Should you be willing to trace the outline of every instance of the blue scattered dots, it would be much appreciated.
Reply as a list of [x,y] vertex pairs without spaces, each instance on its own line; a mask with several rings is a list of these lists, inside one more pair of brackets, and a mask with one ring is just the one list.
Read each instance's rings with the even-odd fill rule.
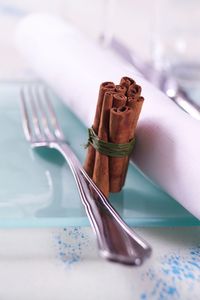
[[89,243],[87,235],[82,231],[84,230],[80,227],[68,227],[70,228],[65,228],[61,230],[60,230],[59,234],[56,234],[55,239],[55,245],[58,251],[57,254],[58,257],[65,265],[70,266],[79,262],[83,259],[84,249],[87,248],[87,247]]
[[160,259],[160,268],[156,269],[151,267],[142,275],[142,280],[146,282],[147,290],[140,295],[140,300],[175,300],[182,299],[182,289],[191,296],[191,290],[195,285],[199,286],[200,282],[200,246],[196,246],[191,249],[184,255],[176,255],[172,253],[167,255],[163,255]]
[[176,288],[175,287],[171,287],[171,286],[167,288],[167,293],[170,295],[172,295],[176,293]]
[[200,264],[190,261],[188,261],[188,263],[200,269]]
[[144,293],[142,293],[140,299],[142,300],[146,300],[147,299],[147,295]]

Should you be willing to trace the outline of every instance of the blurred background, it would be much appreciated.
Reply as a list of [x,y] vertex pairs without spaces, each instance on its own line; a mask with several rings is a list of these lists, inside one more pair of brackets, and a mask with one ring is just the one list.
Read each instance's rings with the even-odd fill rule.
[[0,0],[0,79],[18,78],[30,76],[30,72],[28,72],[27,67],[15,49],[13,41],[14,37],[15,27],[19,20],[27,14],[35,12],[48,12],[60,15],[77,26],[83,31],[94,39],[99,40],[103,34],[106,35],[107,42],[113,36],[117,36],[124,44],[133,49],[148,61],[151,56],[151,44],[152,42],[151,35],[153,23],[154,6],[153,1],[139,0],[77,0],[74,1],[68,0]]
[[70,0],[0,0],[0,80],[13,79],[33,78],[35,76],[14,48],[14,35],[16,26],[20,19],[26,15],[35,12],[46,12],[59,15],[82,30],[85,33],[104,47],[109,47],[114,39],[129,51],[128,56],[132,58],[139,69],[146,73],[146,77],[167,94],[173,97],[173,93],[177,91],[176,83],[181,86],[192,95],[193,100],[200,105],[200,54],[200,4],[199,0],[154,0],[150,1],[144,0]]

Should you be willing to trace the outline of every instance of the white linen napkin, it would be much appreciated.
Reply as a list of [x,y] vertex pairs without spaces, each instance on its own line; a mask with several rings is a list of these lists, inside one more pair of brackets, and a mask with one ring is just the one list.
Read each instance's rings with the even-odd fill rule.
[[45,14],[34,14],[24,18],[18,26],[16,34],[16,43],[18,48],[39,76],[47,82],[61,97],[87,126],[92,126],[99,86],[102,81],[113,81],[117,84],[121,77],[126,75],[134,78],[142,87],[142,95],[146,98],[137,129],[137,141],[133,156],[134,162],[148,177],[159,185],[200,220],[200,183],[199,179],[200,173],[200,122],[194,119],[185,113],[168,98],[151,84],[146,81],[138,72],[110,50],[105,49],[90,40],[69,24],[57,17]]

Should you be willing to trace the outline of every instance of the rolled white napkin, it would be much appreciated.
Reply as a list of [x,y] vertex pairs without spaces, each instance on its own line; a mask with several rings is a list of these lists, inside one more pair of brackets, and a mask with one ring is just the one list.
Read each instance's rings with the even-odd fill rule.
[[133,77],[142,87],[142,91],[145,101],[137,129],[137,141],[133,158],[137,166],[149,177],[179,202],[200,220],[200,185],[199,181],[200,171],[200,141],[199,137],[200,123],[188,115],[179,108],[167,97],[144,79],[138,72],[110,50],[104,49],[88,39],[76,29],[59,18],[45,14],[33,14],[22,20],[17,29],[16,35],[17,47],[40,77],[46,81],[62,98],[87,126],[92,125],[96,104],[98,91],[100,83],[104,81],[113,81],[117,84],[123,75]]

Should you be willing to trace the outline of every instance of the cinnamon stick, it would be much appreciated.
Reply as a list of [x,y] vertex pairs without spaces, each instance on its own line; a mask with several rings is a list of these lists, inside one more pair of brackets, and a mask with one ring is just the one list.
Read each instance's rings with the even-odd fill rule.
[[140,96],[141,94],[141,90],[142,92],[141,86],[140,86],[136,84],[131,84],[128,89],[127,92],[127,96],[130,97],[135,97],[135,98]]
[[127,106],[132,108],[134,112],[133,125],[132,135],[131,138],[133,138],[134,137],[137,124],[141,111],[143,105],[144,99],[144,97],[140,96],[138,98],[132,97],[128,97],[126,105],[127,105]]
[[[133,97],[129,97],[127,101],[127,106],[133,109],[133,117],[130,134],[129,139],[130,140],[134,138],[137,125],[137,124],[140,114],[144,100],[145,99],[141,96],[137,98]],[[122,185],[124,185],[127,172],[128,168],[129,161],[129,157],[125,157],[124,164],[124,168],[122,172]]]
[[[128,143],[134,136],[136,127],[144,99],[141,95],[141,87],[131,78],[126,76],[121,78],[120,84],[115,86],[113,82],[105,82],[101,84],[99,91],[98,101],[93,125],[93,129],[98,136],[99,139],[105,142],[108,142],[120,144]],[[122,157],[113,157],[102,154],[100,148],[96,148],[100,150],[99,151],[89,145],[86,159],[84,164],[84,168],[88,174],[94,181],[103,193],[108,196],[110,192],[119,192],[121,189],[124,183],[128,167],[129,157],[126,156]]]
[[127,90],[126,86],[121,85],[117,85],[115,86],[115,90],[117,93],[124,94],[125,95],[127,91]]
[[120,83],[121,86],[124,86],[128,89],[130,85],[135,85],[136,84],[134,80],[132,78],[125,76],[121,78]]
[[[98,151],[96,151],[94,167],[93,176],[93,180],[99,188],[103,193],[104,195],[108,197],[109,193],[109,158],[108,156],[103,154]],[[108,142],[109,122],[110,114],[110,110],[112,107],[113,99],[113,95],[112,91],[109,92],[109,91],[104,94],[100,120],[98,134],[99,139],[104,140],[102,141]]]
[[127,101],[127,97],[123,94],[121,94],[113,93],[113,101],[112,105],[113,107],[118,108],[122,106],[126,106],[125,105]]
[[[105,93],[103,102],[102,109],[98,134],[99,139],[103,140],[104,141],[109,141],[109,128],[110,110],[113,106],[116,107],[120,107],[126,104],[127,98],[126,96],[122,94],[118,94],[117,92],[109,91]],[[93,179],[94,181],[101,190],[106,196],[108,196],[110,189],[110,185],[109,181],[112,171],[113,173],[114,168],[113,163],[111,158],[96,151],[95,162],[94,166]],[[110,166],[111,168],[113,170],[110,170]],[[111,160],[111,165],[110,162],[110,158]]]
[[[93,128],[96,134],[98,134],[98,132],[100,120],[101,113],[103,100],[105,92],[109,90],[111,91],[115,91],[115,84],[112,82],[105,82],[100,85],[100,86],[98,98],[98,102],[97,103],[95,116],[93,126]],[[95,150],[90,144],[88,147],[86,158],[83,166],[85,170],[92,179],[93,174],[95,158]]]
[[[128,143],[130,139],[130,136],[132,132],[133,113],[133,109],[127,106],[122,106],[124,107],[116,108],[112,108],[110,112],[109,133],[109,138],[110,142],[115,143]],[[124,178],[123,176],[124,174],[124,164],[126,161],[127,157],[110,157],[109,161],[110,181],[110,192],[118,192],[121,190]]]

